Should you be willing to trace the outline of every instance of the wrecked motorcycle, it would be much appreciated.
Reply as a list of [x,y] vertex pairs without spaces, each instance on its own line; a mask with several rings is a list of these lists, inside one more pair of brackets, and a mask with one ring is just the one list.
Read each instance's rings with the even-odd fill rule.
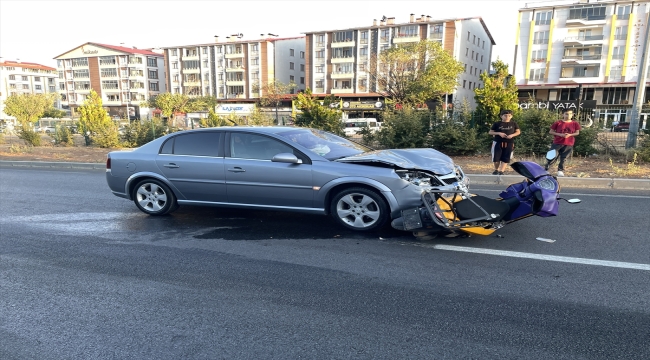
[[525,177],[524,181],[510,185],[495,199],[470,193],[466,183],[459,181],[448,185],[428,188],[421,194],[423,206],[402,211],[400,216],[392,221],[391,226],[399,230],[412,231],[416,238],[427,240],[441,234],[454,236],[461,235],[489,235],[508,224],[534,215],[542,217],[557,216],[560,199],[572,203],[579,203],[580,199],[563,199],[559,197],[560,186],[556,178],[551,175],[541,166],[534,162],[522,161],[511,164],[513,170]]

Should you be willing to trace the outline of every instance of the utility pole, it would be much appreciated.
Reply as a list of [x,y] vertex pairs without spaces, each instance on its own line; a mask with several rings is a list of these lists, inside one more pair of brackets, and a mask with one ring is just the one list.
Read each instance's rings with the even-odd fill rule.
[[640,123],[640,116],[645,98],[645,92],[646,82],[648,78],[648,40],[650,36],[650,11],[646,16],[646,27],[645,36],[642,45],[642,57],[639,65],[640,67],[637,78],[637,82],[634,101],[631,114],[629,130],[625,147],[627,150],[636,146]]

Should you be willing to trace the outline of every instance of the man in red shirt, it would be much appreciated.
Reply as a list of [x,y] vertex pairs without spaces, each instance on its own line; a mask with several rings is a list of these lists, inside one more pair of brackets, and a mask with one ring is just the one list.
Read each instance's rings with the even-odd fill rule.
[[[573,110],[569,109],[563,109],[563,118],[555,122],[551,127],[549,133],[555,136],[550,150],[556,149],[560,159],[558,166],[557,176],[564,177],[564,161],[572,152],[575,141],[575,136],[579,135],[581,128],[580,124],[577,122],[572,120]],[[558,157],[557,155],[553,160],[547,161],[545,168],[548,172],[550,166],[554,164],[557,161]]]

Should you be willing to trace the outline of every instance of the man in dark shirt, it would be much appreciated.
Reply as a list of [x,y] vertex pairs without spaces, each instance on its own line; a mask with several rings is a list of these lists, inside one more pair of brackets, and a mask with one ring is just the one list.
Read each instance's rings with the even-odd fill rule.
[[494,123],[488,134],[494,136],[491,153],[492,153],[492,160],[494,164],[494,169],[493,175],[503,175],[507,165],[512,159],[514,147],[514,137],[520,135],[520,129],[516,122],[511,121],[512,115],[512,110],[502,110],[500,113],[501,121]]

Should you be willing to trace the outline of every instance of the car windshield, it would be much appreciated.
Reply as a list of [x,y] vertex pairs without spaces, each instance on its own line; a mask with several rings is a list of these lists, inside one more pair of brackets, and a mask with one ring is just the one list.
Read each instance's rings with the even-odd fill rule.
[[296,129],[288,131],[277,133],[281,136],[308,149],[316,154],[324,157],[329,160],[333,160],[366,152],[372,151],[372,149],[350,141],[342,137],[321,130],[313,129]]

